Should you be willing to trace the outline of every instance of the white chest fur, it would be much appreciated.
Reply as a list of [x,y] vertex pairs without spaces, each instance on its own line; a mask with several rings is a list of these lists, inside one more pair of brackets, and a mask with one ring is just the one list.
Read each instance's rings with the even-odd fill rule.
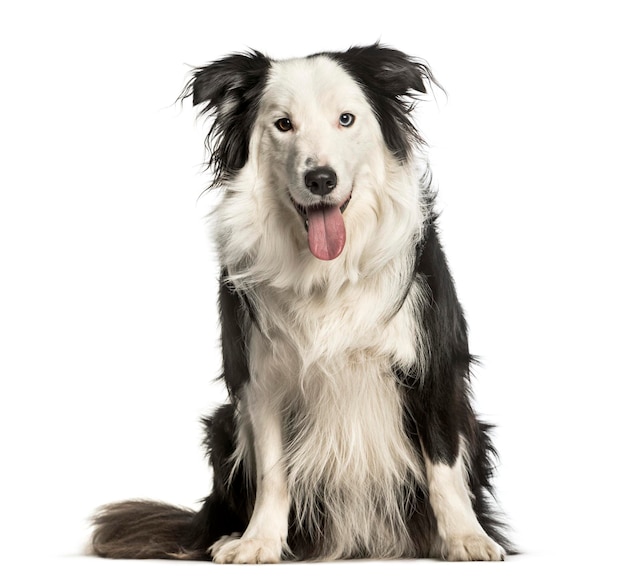
[[[330,303],[320,295],[307,300],[299,300],[262,287],[254,301],[259,317],[249,340],[251,381],[248,392],[255,395],[257,401],[244,403],[269,406],[273,414],[280,414],[282,433],[282,465],[285,471],[292,508],[298,519],[323,533],[328,551],[323,555],[332,558],[353,554],[361,548],[381,557],[412,555],[412,547],[404,524],[407,493],[416,481],[423,483],[423,466],[403,431],[403,407],[393,372],[395,364],[416,364],[419,346],[415,319],[420,287],[412,288],[401,309],[393,314],[397,299],[379,290],[386,284],[393,285],[391,275],[373,282],[346,286]],[[250,434],[240,435],[244,454],[248,449]],[[324,503],[324,519],[319,518],[318,503]]]

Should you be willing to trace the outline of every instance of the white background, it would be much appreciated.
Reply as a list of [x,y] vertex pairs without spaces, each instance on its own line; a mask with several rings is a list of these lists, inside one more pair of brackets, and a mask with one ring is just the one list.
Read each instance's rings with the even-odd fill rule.
[[[0,387],[1,397],[0,570],[14,586],[61,580],[70,585],[195,584],[269,579],[281,583],[425,581],[512,584],[581,578],[614,585],[625,544],[623,495],[624,305],[625,93],[623,19],[616,2],[484,2],[223,2],[58,2],[5,3],[0,19]],[[132,497],[151,497],[193,507],[209,491],[210,475],[204,462],[199,418],[224,398],[222,387],[212,381],[219,370],[215,293],[217,274],[203,219],[213,196],[199,197],[210,178],[202,174],[204,126],[195,122],[191,106],[174,104],[191,68],[249,46],[283,58],[379,40],[427,60],[447,92],[420,108],[439,189],[443,239],[471,328],[472,350],[483,358],[475,383],[478,410],[497,425],[496,440],[502,458],[496,486],[524,554],[501,564],[448,564],[429,561],[368,562],[240,568],[195,563],[106,561],[82,556],[91,512],[101,503]]]

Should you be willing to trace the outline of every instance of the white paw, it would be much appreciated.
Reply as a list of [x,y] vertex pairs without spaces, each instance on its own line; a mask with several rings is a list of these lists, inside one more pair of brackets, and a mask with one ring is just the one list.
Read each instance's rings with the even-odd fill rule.
[[210,547],[209,551],[215,563],[226,564],[226,563],[243,564],[276,563],[280,561],[282,550],[282,544],[280,540],[240,537],[237,533],[230,536],[224,536],[217,541]]
[[505,551],[493,540],[483,533],[455,536],[451,536],[445,543],[445,556],[446,560],[455,561],[502,561],[505,557]]

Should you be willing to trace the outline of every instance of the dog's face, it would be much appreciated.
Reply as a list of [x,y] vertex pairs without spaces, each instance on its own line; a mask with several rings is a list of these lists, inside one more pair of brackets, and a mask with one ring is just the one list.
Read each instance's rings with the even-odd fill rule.
[[328,53],[284,61],[273,61],[258,53],[230,56],[196,71],[186,95],[193,94],[195,104],[205,104],[204,112],[215,112],[216,116],[207,140],[216,177],[215,184],[227,183],[234,179],[249,160],[267,175],[273,196],[290,212],[291,218],[305,229],[311,254],[322,260],[331,260],[340,256],[346,241],[344,214],[348,215],[361,204],[356,203],[361,187],[366,183],[372,188],[371,177],[380,177],[385,156],[403,162],[408,158],[412,143],[420,140],[409,116],[414,91],[424,92],[423,78],[430,75],[429,69],[397,51],[375,45],[370,47],[354,48],[342,53]]
[[270,71],[262,98],[257,123],[261,143],[260,154],[267,159],[279,197],[297,213],[306,228],[310,250],[318,259],[333,260],[342,252],[346,237],[343,215],[348,209],[353,191],[358,189],[359,177],[368,172],[371,151],[379,152],[383,142],[381,133],[374,114],[364,94],[354,79],[338,64],[325,55],[276,63]]

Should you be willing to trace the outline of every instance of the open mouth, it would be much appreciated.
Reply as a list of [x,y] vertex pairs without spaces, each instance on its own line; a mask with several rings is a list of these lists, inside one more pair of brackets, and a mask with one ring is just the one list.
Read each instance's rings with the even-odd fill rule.
[[343,250],[346,239],[345,225],[342,216],[350,202],[352,195],[351,193],[342,205],[326,205],[322,204],[309,207],[304,207],[291,198],[292,204],[304,220],[305,226],[308,236],[309,249],[316,258],[323,260],[332,260],[338,257]]
[[[327,206],[323,204],[314,206],[307,208],[298,203],[290,196],[291,201],[293,205],[298,212],[304,220],[305,228],[308,232],[308,219],[309,211],[314,211],[326,207],[331,208],[336,206]],[[350,202],[353,194],[350,194],[343,204],[339,205],[339,211],[343,214]]]

